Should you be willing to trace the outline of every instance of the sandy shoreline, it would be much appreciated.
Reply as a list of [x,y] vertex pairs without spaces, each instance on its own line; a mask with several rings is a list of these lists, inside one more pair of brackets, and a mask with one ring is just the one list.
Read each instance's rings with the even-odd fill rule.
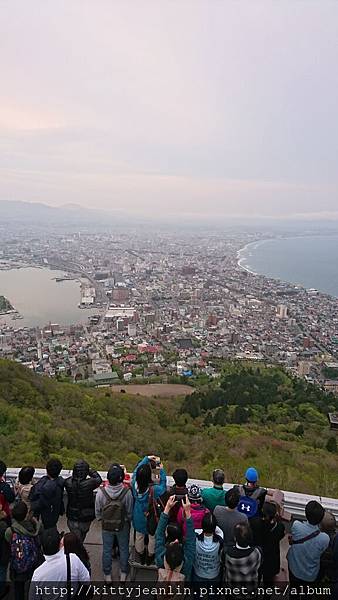
[[253,241],[248,243],[237,251],[237,263],[240,268],[253,275],[258,275],[258,273],[254,271],[249,267],[247,265],[243,264],[244,261],[248,261],[246,256],[241,256],[241,254],[246,252],[249,247],[253,246],[256,248],[259,246],[264,244],[269,241],[273,241],[274,238],[268,238],[266,239]]

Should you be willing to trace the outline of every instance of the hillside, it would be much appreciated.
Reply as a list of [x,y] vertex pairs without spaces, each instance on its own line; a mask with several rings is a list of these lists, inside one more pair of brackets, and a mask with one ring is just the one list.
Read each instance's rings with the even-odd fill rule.
[[189,398],[147,398],[111,392],[108,388],[97,390],[59,382],[34,374],[17,363],[0,359],[0,457],[13,467],[31,463],[42,467],[49,456],[58,456],[66,467],[71,467],[76,458],[85,457],[95,468],[104,469],[113,461],[121,461],[131,470],[138,459],[147,453],[160,454],[169,473],[178,465],[185,465],[193,477],[209,479],[211,471],[218,466],[224,467],[227,481],[240,481],[247,465],[254,464],[260,470],[262,483],[294,491],[338,497],[338,458],[334,439],[328,428],[327,411],[338,409],[337,399],[323,394],[318,388],[308,387],[304,382],[292,379],[280,369],[253,368],[234,364],[226,364],[220,386],[211,386],[199,389]]

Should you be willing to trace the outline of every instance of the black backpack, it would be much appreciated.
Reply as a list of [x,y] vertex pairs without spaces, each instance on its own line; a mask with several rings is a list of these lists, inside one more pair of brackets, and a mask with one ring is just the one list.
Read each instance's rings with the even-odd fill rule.
[[103,486],[101,490],[108,501],[105,505],[102,510],[102,528],[104,531],[117,532],[122,530],[126,521],[126,516],[127,516],[125,504],[124,504],[123,500],[130,489],[129,487],[125,487],[117,497],[113,498],[107,492]]

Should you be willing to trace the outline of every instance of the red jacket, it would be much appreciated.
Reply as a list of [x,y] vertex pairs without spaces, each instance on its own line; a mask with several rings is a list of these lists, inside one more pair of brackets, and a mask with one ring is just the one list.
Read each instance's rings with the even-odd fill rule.
[[[209,510],[200,504],[191,504],[191,515],[194,527],[194,529],[202,529],[202,522],[204,515],[210,512]],[[182,507],[180,507],[177,517],[177,522],[182,528],[184,538],[186,534],[186,525],[184,512]]]

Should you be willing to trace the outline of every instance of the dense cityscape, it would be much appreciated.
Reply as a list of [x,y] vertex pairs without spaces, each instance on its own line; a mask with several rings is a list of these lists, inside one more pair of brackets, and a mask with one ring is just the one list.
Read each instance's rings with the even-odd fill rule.
[[[91,309],[85,323],[75,323],[69,326],[51,322],[42,327],[20,327],[20,313],[3,314],[17,309],[11,298],[4,298],[2,315],[0,319],[0,356],[17,360],[37,372],[60,377],[68,377],[75,381],[89,380],[94,386],[134,382],[186,383],[197,378],[218,378],[224,359],[242,359],[282,365],[293,374],[321,384],[325,389],[336,392],[338,388],[338,299],[319,292],[251,273],[241,265],[239,251],[249,243],[264,239],[272,234],[254,233],[178,233],[133,231],[114,233],[59,233],[29,235],[26,231],[15,235],[3,232],[0,244],[0,270],[31,266],[62,270],[65,279],[79,278],[79,308]],[[55,285],[64,285],[57,278]]]

